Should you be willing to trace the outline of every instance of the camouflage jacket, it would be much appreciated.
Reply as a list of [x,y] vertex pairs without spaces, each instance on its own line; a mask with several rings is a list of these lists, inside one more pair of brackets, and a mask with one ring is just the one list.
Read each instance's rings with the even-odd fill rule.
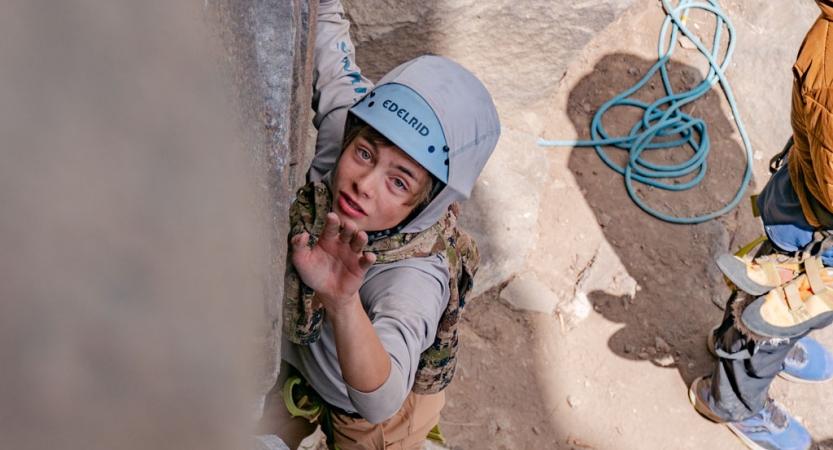
[[[449,301],[438,325],[434,343],[421,354],[414,385],[412,389],[416,394],[432,394],[443,390],[452,380],[456,367],[456,354],[458,346],[457,325],[465,305],[465,296],[470,292],[479,262],[479,254],[475,242],[463,231],[457,228],[456,223],[459,212],[456,203],[451,205],[445,215],[431,227],[419,233],[402,233],[377,240],[367,246],[364,250],[376,254],[376,264],[389,263],[409,258],[439,255],[449,265]],[[319,339],[324,311],[323,307],[314,295],[314,291],[305,285],[298,275],[288,255],[286,265],[283,307],[283,331],[287,338],[295,344],[308,345]],[[311,235],[310,245],[314,245],[317,237],[323,229],[326,215],[331,210],[331,195],[327,187],[320,183],[310,183],[298,191],[296,200],[290,208],[290,228],[289,239],[306,231]]]

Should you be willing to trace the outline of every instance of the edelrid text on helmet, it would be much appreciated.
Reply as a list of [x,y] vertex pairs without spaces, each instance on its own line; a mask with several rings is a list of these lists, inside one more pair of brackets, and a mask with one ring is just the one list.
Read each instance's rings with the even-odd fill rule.
[[449,166],[449,150],[442,127],[436,114],[424,98],[411,88],[397,83],[389,83],[378,86],[349,110],[354,115],[382,134],[444,184],[448,182]]
[[408,111],[403,108],[401,108],[394,102],[390,100],[385,100],[383,103],[383,107],[389,111],[396,114],[401,119],[423,136],[428,136],[430,132],[429,128],[422,123],[418,118],[412,117]]

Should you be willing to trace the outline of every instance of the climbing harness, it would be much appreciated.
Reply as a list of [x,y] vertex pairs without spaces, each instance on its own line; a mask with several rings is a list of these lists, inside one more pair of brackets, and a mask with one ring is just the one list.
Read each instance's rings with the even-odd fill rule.
[[[286,408],[292,417],[304,417],[312,423],[319,423],[330,444],[336,449],[339,449],[333,442],[333,426],[330,415],[332,410],[351,417],[356,416],[326,403],[300,375],[292,375],[285,381],[282,392]],[[443,445],[447,444],[447,440],[441,432],[437,423],[428,433],[426,439]]]
[[[704,222],[729,212],[739,203],[751,178],[753,157],[750,143],[725,74],[735,47],[735,29],[715,0],[704,3],[687,0],[680,0],[676,7],[672,7],[668,0],[661,0],[667,14],[660,33],[658,52],[659,59],[637,84],[608,101],[599,108],[591,123],[591,141],[557,141],[539,140],[538,145],[567,147],[592,146],[607,165],[625,177],[627,191],[634,202],[644,210],[655,217],[672,223],[691,224]],[[689,116],[680,109],[703,95],[719,82],[731,107],[732,113],[746,150],[746,170],[741,184],[733,200],[720,210],[699,217],[675,217],[656,211],[639,199],[633,186],[633,181],[670,191],[681,191],[696,186],[706,174],[706,160],[710,147],[710,141],[704,120]],[[687,92],[674,93],[668,75],[666,64],[677,44],[680,32],[694,43],[710,64],[709,71],[703,82]],[[627,136],[610,138],[601,125],[602,116],[610,107],[623,105],[644,108],[642,120],[633,127]],[[716,15],[716,25],[711,51],[685,26],[691,8],[702,9]],[[688,144],[695,152],[685,163],[670,165],[655,164],[643,159],[642,151],[677,147]],[[647,104],[627,97],[642,88],[659,69],[667,95],[651,104]],[[609,159],[601,147],[610,145],[629,151],[629,162],[624,168]],[[717,61],[724,24],[728,32],[728,47],[721,63]],[[655,180],[682,177],[697,171],[696,178],[684,183],[677,184]],[[655,142],[654,137],[678,136],[678,140]],[[666,49],[662,48],[670,26],[671,34]],[[695,138],[695,134],[699,136],[699,143]]]

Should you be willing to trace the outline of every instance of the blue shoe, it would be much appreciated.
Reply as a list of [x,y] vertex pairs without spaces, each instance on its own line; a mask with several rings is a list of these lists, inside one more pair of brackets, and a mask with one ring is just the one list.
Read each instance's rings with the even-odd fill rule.
[[813,338],[806,336],[797,342],[787,355],[782,365],[782,370],[779,374],[781,377],[794,382],[803,383],[817,383],[829,380],[833,377],[833,354]]
[[754,416],[739,422],[727,422],[723,421],[714,414],[709,405],[711,377],[700,377],[693,381],[689,391],[689,398],[692,404],[699,413],[713,421],[726,423],[729,428],[750,448],[756,450],[808,450],[812,444],[812,439],[807,430],[776,403],[770,399],[766,403],[763,409]]
[[[802,383],[818,383],[830,380],[833,376],[833,354],[817,341],[809,336],[799,339],[787,355],[782,365],[782,369],[779,375],[783,378],[793,382]],[[713,328],[708,337],[708,348],[712,355],[717,356],[715,346],[715,333],[719,325]]]
[[728,427],[750,448],[764,450],[808,450],[812,444],[812,438],[806,429],[775,402],[769,398],[762,410],[754,416],[743,421],[727,423]]

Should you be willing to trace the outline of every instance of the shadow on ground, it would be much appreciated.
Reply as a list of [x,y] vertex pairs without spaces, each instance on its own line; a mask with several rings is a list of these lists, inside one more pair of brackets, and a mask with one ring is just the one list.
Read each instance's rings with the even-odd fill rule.
[[[723,318],[720,306],[729,294],[713,262],[717,255],[735,250],[763,233],[758,219],[753,218],[748,197],[755,187],[751,185],[739,206],[720,218],[696,225],[672,224],[655,218],[640,209],[627,195],[624,179],[607,166],[592,148],[575,148],[570,157],[569,168],[601,225],[606,239],[639,287],[634,298],[612,296],[600,291],[588,293],[595,310],[608,319],[626,326],[609,338],[609,347],[617,356],[677,368],[684,383],[711,371],[714,362],[705,345],[706,333]],[[727,116],[729,110],[719,88],[715,88],[693,103],[682,107],[683,112],[705,120],[711,144],[706,176],[695,188],[680,192],[666,191],[635,183],[637,195],[646,203],[662,213],[682,217],[693,217],[719,210],[735,196],[745,171],[746,156],[735,125]],[[599,106],[636,83],[654,63],[625,53],[605,56],[574,88],[568,100],[568,113],[581,139],[590,139],[590,123]],[[625,136],[642,117],[642,109],[631,107],[614,107],[603,116],[602,124],[610,136]],[[696,68],[669,61],[667,70],[675,93],[690,89],[702,82],[703,76]],[[689,146],[665,150],[655,150],[644,154],[646,160],[665,165],[680,163],[691,157],[693,151]],[[644,87],[631,97],[648,103],[665,95],[661,79],[656,73]],[[627,151],[606,146],[608,156],[621,166],[627,162]],[[692,175],[679,181],[692,179]]]
[[[636,280],[640,288],[634,297],[610,295],[602,291],[590,292],[588,297],[596,311],[610,321],[625,325],[608,340],[609,350],[621,357],[676,369],[686,387],[697,377],[711,372],[715,363],[705,344],[708,333],[724,316],[721,308],[730,294],[713,260],[719,254],[733,252],[763,234],[760,219],[753,217],[749,199],[750,194],[758,191],[753,179],[739,206],[720,218],[698,225],[681,225],[664,222],[645,213],[628,197],[623,178],[607,166],[592,148],[574,148],[568,166],[602,228],[604,235],[630,276]],[[669,192],[636,184],[639,197],[659,211],[676,216],[695,216],[719,210],[733,198],[743,177],[746,162],[745,151],[723,95],[719,89],[713,89],[694,103],[683,107],[683,111],[706,121],[712,146],[706,176],[698,186],[686,192]],[[568,100],[568,113],[581,139],[590,139],[590,123],[598,107],[639,80],[654,63],[628,54],[615,54],[604,57],[574,88]],[[602,123],[611,136],[625,135],[641,116],[641,109],[621,107],[606,113]],[[669,73],[675,93],[693,87],[702,81],[702,76],[694,67],[669,62]],[[659,164],[680,163],[692,153],[685,148],[672,151],[657,151],[645,158]],[[645,101],[659,98],[664,92],[659,76],[655,76],[635,97]],[[608,147],[607,154],[622,166],[627,160],[626,151]],[[769,156],[778,153],[784,142],[773,142],[759,149]],[[833,449],[833,440],[827,439],[813,444],[813,449]]]
[[823,441],[815,443],[813,447],[812,446],[812,450],[833,450],[833,439],[828,439]]

